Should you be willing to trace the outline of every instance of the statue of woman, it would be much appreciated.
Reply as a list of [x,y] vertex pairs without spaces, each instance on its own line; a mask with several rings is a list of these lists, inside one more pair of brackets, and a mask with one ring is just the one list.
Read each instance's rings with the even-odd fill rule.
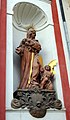
[[39,60],[38,59],[38,54],[41,49],[41,45],[40,45],[38,40],[35,39],[36,33],[36,31],[32,28],[30,28],[27,32],[27,37],[22,40],[20,44],[16,49],[16,53],[20,55],[21,61],[21,78],[19,86],[19,89],[22,89],[27,88],[28,84],[29,82],[30,84],[30,78],[31,80],[30,76],[31,78],[31,72],[32,74],[32,79],[38,83],[37,79],[39,74],[40,64]]

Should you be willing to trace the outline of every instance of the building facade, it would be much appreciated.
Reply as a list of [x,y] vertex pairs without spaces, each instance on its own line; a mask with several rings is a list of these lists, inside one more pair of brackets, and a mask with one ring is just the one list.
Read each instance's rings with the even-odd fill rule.
[[[17,89],[19,82],[19,74],[17,74],[17,72],[19,73],[19,67],[18,63],[19,63],[17,56],[15,54],[15,49],[17,45],[19,45],[20,42],[23,37],[25,37],[25,31],[19,26],[19,22],[28,20],[23,18],[27,18],[26,13],[26,9],[29,9],[27,5],[28,4],[36,6],[40,12],[41,16],[38,16],[34,21],[36,24],[39,18],[44,14],[45,20],[47,22],[42,21],[42,19],[38,22],[39,24],[35,25],[35,27],[37,31],[37,37],[42,46],[42,51],[40,54],[42,55],[44,62],[44,64],[48,64],[51,60],[55,59],[59,62],[58,63],[55,69],[56,73],[55,78],[56,76],[55,85],[54,84],[57,93],[57,97],[62,101],[62,108],[59,112],[59,110],[51,109],[47,110],[47,113],[45,117],[40,119],[47,120],[52,120],[57,118],[57,120],[70,120],[70,73],[70,63],[69,59],[70,55],[70,48],[69,43],[70,45],[69,34],[69,23],[67,18],[65,2],[62,0],[63,1],[57,0],[31,0],[6,0],[1,0],[0,3],[0,29],[0,76],[1,76],[0,79],[1,82],[0,87],[1,88],[0,93],[0,119],[3,120],[9,120],[9,119],[13,120],[17,119],[18,120],[23,120],[30,119],[28,120],[37,119],[39,118],[33,118],[29,113],[27,109],[23,110],[21,109],[15,110],[12,108],[11,107],[11,101],[13,98],[13,92]],[[27,6],[24,13],[23,15],[23,7],[24,5]],[[24,17],[20,17],[21,11],[23,16]],[[17,65],[18,67],[18,68],[16,67]],[[20,5],[21,2],[21,7]],[[64,8],[64,12],[63,10]],[[43,24],[44,22],[44,26]]]

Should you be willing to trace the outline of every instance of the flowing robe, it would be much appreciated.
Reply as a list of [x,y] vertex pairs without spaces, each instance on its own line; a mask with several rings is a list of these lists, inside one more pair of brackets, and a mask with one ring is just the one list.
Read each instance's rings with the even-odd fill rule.
[[[37,55],[41,49],[41,45],[39,44],[38,40],[33,39],[35,40],[27,39],[28,38],[22,40],[20,45],[19,46],[18,48],[17,46],[16,53],[20,55],[21,59],[21,78],[19,86],[19,89],[23,89],[27,87],[28,82],[30,75],[30,69],[34,68],[33,69],[33,71],[35,67],[35,71],[37,71],[32,74],[34,80],[34,77],[36,79],[38,75],[39,69],[38,56]],[[33,58],[32,65],[34,61],[34,63],[35,63],[33,67],[33,65],[31,66],[32,55],[33,53]]]

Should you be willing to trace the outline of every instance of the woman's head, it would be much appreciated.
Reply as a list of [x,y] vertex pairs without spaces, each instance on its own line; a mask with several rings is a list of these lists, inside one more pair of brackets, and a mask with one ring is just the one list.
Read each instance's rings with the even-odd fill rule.
[[34,39],[36,35],[36,31],[32,28],[30,28],[27,32],[27,38],[31,38]]

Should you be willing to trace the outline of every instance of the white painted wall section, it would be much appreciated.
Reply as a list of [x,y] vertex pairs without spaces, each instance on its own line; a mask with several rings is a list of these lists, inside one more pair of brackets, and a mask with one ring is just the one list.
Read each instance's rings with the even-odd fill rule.
[[[20,60],[19,56],[15,53],[15,49],[20,43],[23,38],[26,37],[26,33],[24,32],[19,31],[13,27],[12,23],[12,19],[13,9],[14,5],[18,3],[19,2],[25,2],[23,1],[29,2],[34,4],[38,6],[45,12],[48,17],[48,22],[53,25],[51,25],[41,31],[37,32],[36,39],[38,39],[42,47],[42,49],[40,53],[42,56],[44,61],[44,65],[49,63],[51,60],[56,59],[58,62],[58,58],[57,53],[55,40],[54,29],[52,17],[51,6],[50,4],[37,0],[37,3],[36,0],[22,0],[24,1],[17,0],[7,0],[7,48],[6,69],[7,73],[6,71],[6,120],[16,120],[14,119],[21,120],[36,120],[38,119],[33,117],[29,114],[28,110],[15,110],[11,108],[11,101],[13,97],[13,92],[17,89],[20,79],[20,68],[19,70],[20,64]],[[57,110],[48,110],[48,111],[45,117],[39,120],[55,120],[53,119],[57,118],[57,120],[66,120],[65,110],[64,107],[64,103],[62,89],[60,74],[59,67],[59,62],[55,68],[56,73],[55,78],[55,87],[57,94],[58,98],[62,101],[63,109],[59,111]]]
[[59,17],[58,15],[59,19],[59,21],[61,32],[63,45],[65,57],[67,69],[68,77],[69,83],[69,87],[70,85],[70,60],[67,46],[66,38],[64,28],[64,24],[62,20],[61,13],[60,9],[59,2],[60,1],[56,0],[57,2],[58,13]]

